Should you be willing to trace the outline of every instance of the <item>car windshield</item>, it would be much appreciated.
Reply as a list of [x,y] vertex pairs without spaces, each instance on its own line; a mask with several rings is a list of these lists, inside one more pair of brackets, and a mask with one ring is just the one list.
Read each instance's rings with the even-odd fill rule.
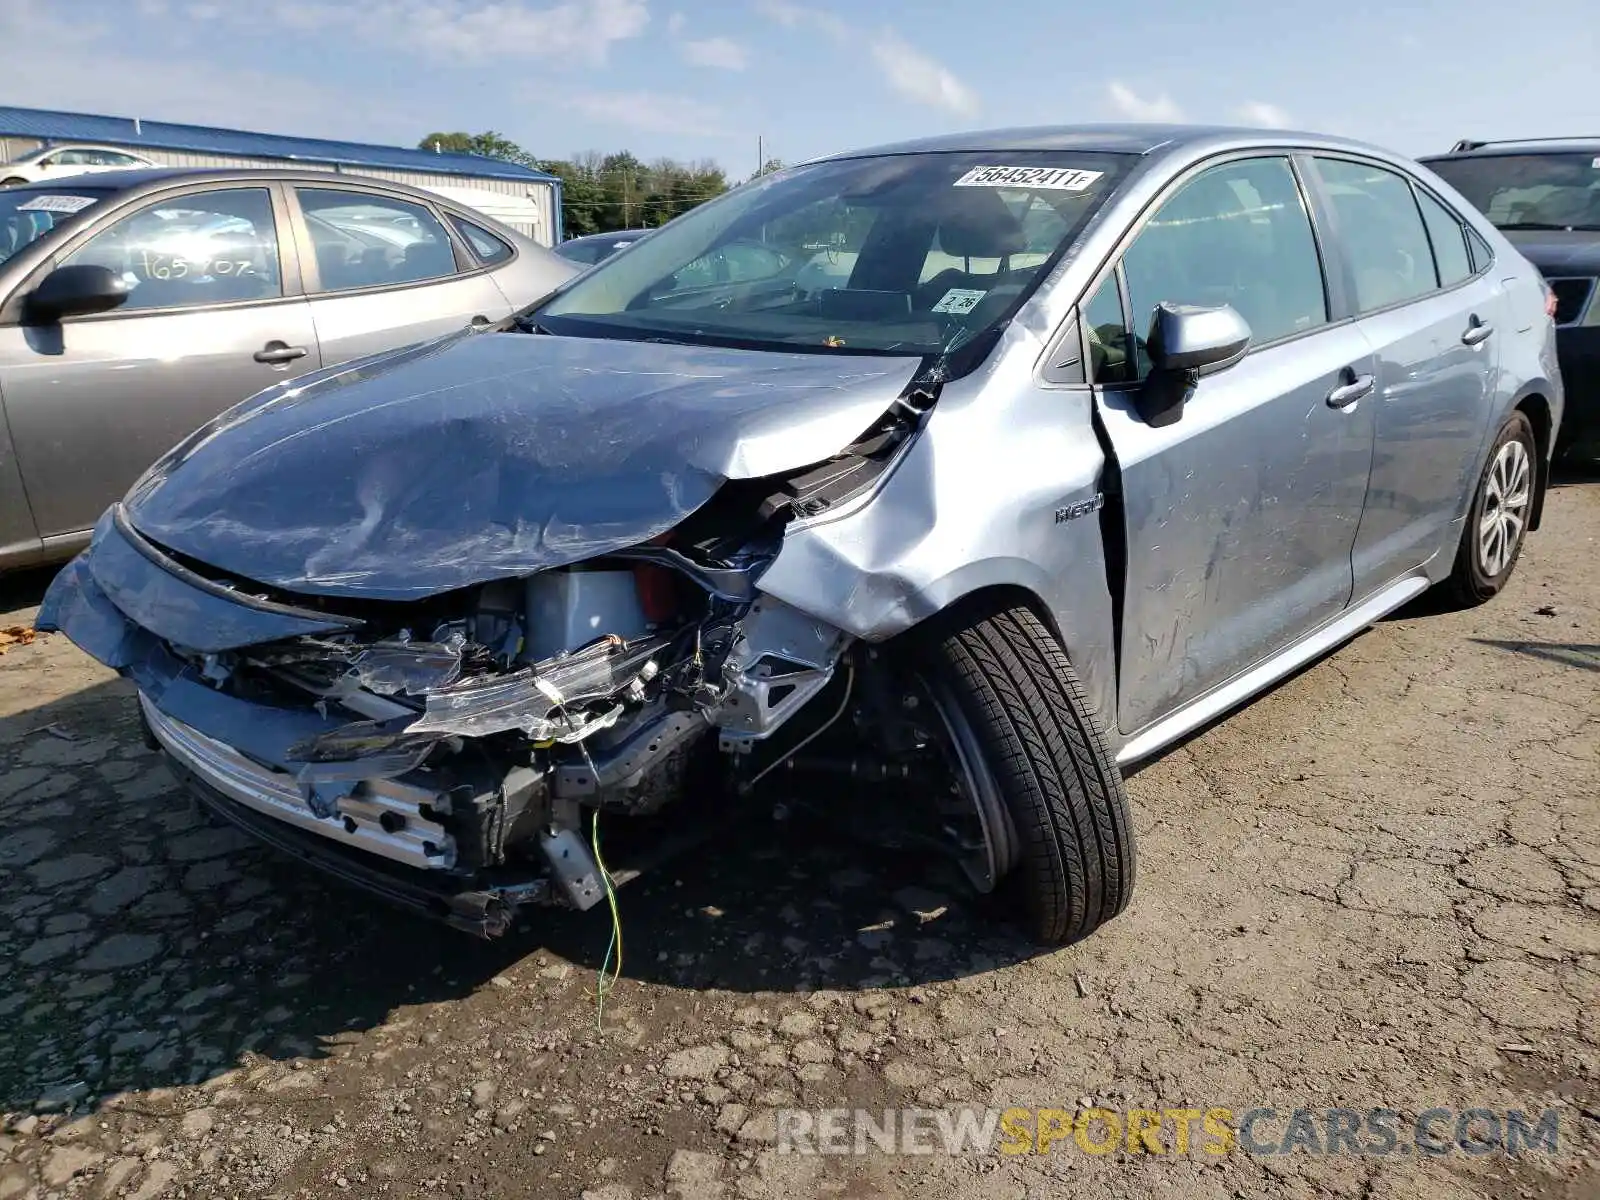
[[0,190],[0,264],[48,234],[51,230],[104,198],[106,192],[102,189],[74,188],[40,189],[34,188]]
[[1589,151],[1578,153],[1499,154],[1432,160],[1426,164],[1483,212],[1498,227],[1505,229],[1577,229],[1600,230],[1600,154]]
[[1124,175],[1133,159],[1120,154],[1035,152],[905,154],[827,161],[775,173],[692,211],[586,274],[529,319],[551,333],[839,353],[942,355],[975,345],[1004,326]]

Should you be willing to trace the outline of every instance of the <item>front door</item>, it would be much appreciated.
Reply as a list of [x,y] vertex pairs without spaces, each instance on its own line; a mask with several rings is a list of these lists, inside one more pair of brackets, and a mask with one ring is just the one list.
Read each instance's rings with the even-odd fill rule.
[[[1352,591],[1351,553],[1365,497],[1373,440],[1372,404],[1367,396],[1376,368],[1369,347],[1353,323],[1333,324],[1316,234],[1299,181],[1286,157],[1242,158],[1209,168],[1180,186],[1145,225],[1083,311],[1091,330],[1098,403],[1120,472],[1125,548],[1120,645],[1119,726],[1129,736],[1260,662],[1346,607]],[[1161,302],[1234,307],[1252,327],[1252,351],[1237,365],[1201,379],[1179,422],[1157,429],[1140,420],[1132,399],[1148,368],[1141,337],[1154,307]],[[1128,299],[1134,337],[1123,324],[1119,281]]]
[[111,313],[48,324],[0,327],[0,382],[14,451],[40,537],[47,539],[85,531],[166,450],[220,411],[278,381],[317,368],[320,360],[307,300],[285,295],[271,188],[234,187],[191,192],[155,200],[64,252],[57,265],[95,263],[121,273],[131,286],[128,301]]
[[301,216],[302,259],[315,268],[306,272],[307,290],[313,293],[312,311],[324,360],[330,365],[503,319],[513,308],[488,273],[460,251],[431,207],[385,193],[347,188],[297,186],[294,190]]

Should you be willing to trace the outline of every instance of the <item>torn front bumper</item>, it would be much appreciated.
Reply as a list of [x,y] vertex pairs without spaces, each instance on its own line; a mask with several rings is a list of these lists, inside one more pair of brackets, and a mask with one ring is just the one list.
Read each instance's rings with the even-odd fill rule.
[[110,513],[100,524],[90,549],[63,568],[49,589],[37,621],[39,629],[59,631],[136,685],[141,721],[176,773],[206,806],[246,831],[339,879],[477,933],[501,933],[516,905],[546,899],[548,882],[503,872],[459,872],[460,847],[436,817],[463,803],[462,781],[419,767],[416,754],[398,753],[345,762],[297,762],[289,756],[290,748],[342,728],[355,716],[333,704],[283,708],[230,696],[209,684],[199,666],[176,655],[157,632],[179,634],[191,645],[199,630],[209,650],[344,626],[349,622],[229,593],[168,560]]
[[448,802],[448,795],[438,789],[381,777],[363,779],[348,794],[329,797],[322,814],[314,811],[295,776],[283,768],[264,765],[164,712],[142,692],[139,701],[144,722],[154,740],[188,775],[237,804],[305,832],[420,870],[448,869],[455,862],[455,842],[444,826],[431,818]]

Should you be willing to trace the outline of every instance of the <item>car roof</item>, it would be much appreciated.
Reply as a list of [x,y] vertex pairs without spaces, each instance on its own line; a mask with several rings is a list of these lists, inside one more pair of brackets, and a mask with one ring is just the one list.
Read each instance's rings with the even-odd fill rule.
[[1501,155],[1539,153],[1600,153],[1600,136],[1548,137],[1486,141],[1462,140],[1445,153],[1421,157],[1419,161],[1426,162],[1473,157],[1489,157]]
[[110,170],[15,185],[7,191],[76,189],[106,191],[127,195],[158,191],[172,184],[234,182],[259,184],[272,181],[326,185],[344,184],[391,191],[429,202],[471,211],[470,206],[444,195],[394,181],[358,174],[289,167],[226,168],[142,167]]
[[1222,149],[1231,146],[1294,146],[1374,152],[1390,156],[1390,152],[1360,142],[1308,132],[1218,125],[1108,123],[1008,128],[964,132],[902,142],[826,156],[830,159],[848,159],[893,154],[949,152],[1070,151],[1149,155],[1173,153],[1204,144]]
[[88,149],[109,151],[127,155],[134,158],[144,159],[143,155],[136,151],[121,146],[87,141],[69,140],[51,142],[38,147],[28,154],[38,154],[71,149]]

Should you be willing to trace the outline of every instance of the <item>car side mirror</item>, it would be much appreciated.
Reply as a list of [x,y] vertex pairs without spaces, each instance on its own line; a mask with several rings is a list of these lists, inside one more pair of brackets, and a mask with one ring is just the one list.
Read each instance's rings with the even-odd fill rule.
[[125,302],[130,291],[126,280],[103,265],[78,264],[59,267],[46,276],[26,298],[26,314],[32,321],[53,322],[65,317],[91,314],[112,310]]
[[1162,303],[1155,306],[1145,344],[1151,368],[1135,400],[1140,417],[1152,427],[1162,427],[1180,420],[1185,404],[1201,376],[1231,367],[1243,357],[1250,344],[1251,332],[1244,318],[1230,306],[1205,307]]

